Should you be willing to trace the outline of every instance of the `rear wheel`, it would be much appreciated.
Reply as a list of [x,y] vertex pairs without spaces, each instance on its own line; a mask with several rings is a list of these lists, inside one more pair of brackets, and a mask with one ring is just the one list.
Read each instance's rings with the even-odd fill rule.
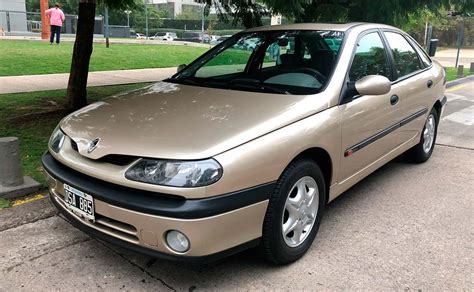
[[318,165],[311,160],[298,160],[291,164],[285,171],[278,181],[273,194],[270,200],[264,222],[262,240],[262,247],[264,255],[268,260],[278,264],[285,264],[290,263],[298,259],[305,254],[311,245],[318,231],[322,215],[326,201],[326,194],[324,177]]
[[437,111],[433,108],[428,116],[421,134],[420,142],[416,146],[409,150],[409,154],[412,160],[417,163],[421,163],[427,161],[430,157],[434,149],[437,135],[438,121],[438,116]]

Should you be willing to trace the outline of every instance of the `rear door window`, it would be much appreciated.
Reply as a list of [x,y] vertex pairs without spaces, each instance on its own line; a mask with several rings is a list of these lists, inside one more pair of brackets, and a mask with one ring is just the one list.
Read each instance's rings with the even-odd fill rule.
[[392,32],[384,32],[384,33],[392,52],[395,64],[395,68],[399,78],[405,76],[422,69],[419,56],[415,50],[405,38],[405,37],[398,33]]

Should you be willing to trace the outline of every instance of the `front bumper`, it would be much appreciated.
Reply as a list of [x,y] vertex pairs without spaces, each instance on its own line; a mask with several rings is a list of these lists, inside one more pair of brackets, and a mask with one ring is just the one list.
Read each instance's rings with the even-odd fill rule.
[[[143,253],[156,257],[195,262],[208,262],[257,244],[262,233],[263,220],[274,184],[272,183],[239,192],[211,198],[190,200],[118,186],[86,176],[59,163],[47,152],[42,159],[53,203],[64,216],[75,226],[94,237]],[[64,182],[91,195],[94,199],[96,219],[94,222],[81,218],[65,207],[63,199],[64,195]],[[183,232],[190,241],[190,249],[184,253],[176,253],[168,247],[165,240],[166,232],[173,229]]]

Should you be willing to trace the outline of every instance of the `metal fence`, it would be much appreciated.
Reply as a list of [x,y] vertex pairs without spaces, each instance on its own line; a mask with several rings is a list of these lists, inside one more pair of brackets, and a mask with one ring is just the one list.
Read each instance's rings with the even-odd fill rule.
[[[41,33],[42,28],[41,15],[39,12],[25,12],[0,10],[0,30],[8,34],[32,34]],[[75,34],[77,27],[77,15],[66,14],[64,23],[60,32],[67,34]],[[130,28],[127,26],[111,26],[111,33],[116,37],[130,37]],[[94,30],[94,34],[104,34],[104,16],[96,16]]]
[[426,37],[431,38],[438,39],[438,46],[443,47],[456,47],[460,45],[463,47],[467,47],[474,48],[474,17],[464,17],[460,18],[452,19],[448,26],[446,25],[438,27],[434,26],[432,27],[428,26],[428,30],[423,26],[415,29],[409,32],[420,44],[426,45]]

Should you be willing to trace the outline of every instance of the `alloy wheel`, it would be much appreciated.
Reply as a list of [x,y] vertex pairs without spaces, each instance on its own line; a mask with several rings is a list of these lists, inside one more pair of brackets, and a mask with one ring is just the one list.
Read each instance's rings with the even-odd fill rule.
[[319,205],[319,190],[316,182],[311,176],[305,176],[296,182],[290,190],[283,210],[282,227],[282,233],[285,243],[290,247],[296,247],[303,243],[311,231],[315,223]]

